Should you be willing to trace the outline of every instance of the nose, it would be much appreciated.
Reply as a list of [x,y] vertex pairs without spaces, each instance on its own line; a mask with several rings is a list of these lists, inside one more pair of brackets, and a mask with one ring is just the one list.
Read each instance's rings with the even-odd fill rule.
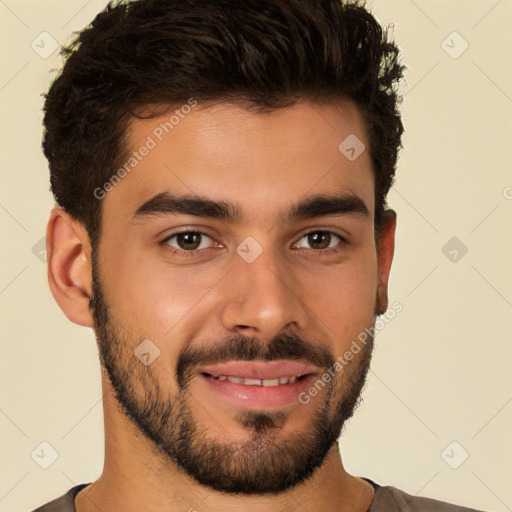
[[294,277],[293,270],[277,255],[276,251],[265,250],[254,262],[248,263],[237,256],[232,270],[228,276],[234,283],[226,294],[222,309],[222,323],[224,328],[231,332],[245,336],[256,337],[264,342],[268,342],[278,335],[286,334],[291,335],[306,328],[307,318],[307,309],[303,301],[304,296],[301,283]]

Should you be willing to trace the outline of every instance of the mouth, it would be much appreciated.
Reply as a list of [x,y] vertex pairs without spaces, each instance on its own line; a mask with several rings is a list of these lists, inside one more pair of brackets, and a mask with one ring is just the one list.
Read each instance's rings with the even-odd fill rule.
[[277,410],[299,404],[298,399],[299,394],[309,387],[315,376],[320,374],[319,368],[302,362],[283,360],[275,361],[234,361],[203,367],[198,370],[197,374],[207,394],[213,401],[248,410]]
[[291,376],[284,376],[276,378],[270,379],[262,379],[246,378],[228,375],[224,375],[214,376],[204,372],[203,373],[204,376],[223,381],[226,380],[233,383],[246,385],[247,386],[259,386],[272,387],[290,384],[307,376],[307,374],[298,376],[295,375]]

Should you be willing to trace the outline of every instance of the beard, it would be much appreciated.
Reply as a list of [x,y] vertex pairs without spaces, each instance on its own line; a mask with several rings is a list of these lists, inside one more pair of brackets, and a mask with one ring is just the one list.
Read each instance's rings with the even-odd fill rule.
[[222,441],[208,436],[208,423],[195,420],[194,405],[199,406],[189,392],[189,384],[195,369],[200,365],[233,360],[266,361],[281,359],[299,360],[314,364],[326,372],[334,367],[336,360],[331,351],[324,346],[306,341],[297,336],[281,335],[265,344],[254,338],[236,336],[195,348],[187,344],[179,355],[174,376],[178,385],[178,394],[162,387],[156,368],[158,364],[145,366],[134,355],[134,350],[143,338],[134,337],[111,315],[100,285],[96,260],[93,252],[93,291],[90,303],[101,364],[123,413],[143,436],[154,446],[167,462],[182,470],[200,484],[224,493],[252,495],[278,494],[305,481],[321,466],[331,448],[337,441],[346,422],[353,414],[360,401],[373,350],[373,337],[369,337],[364,346],[348,365],[331,380],[310,406],[312,410],[310,427],[295,435],[280,436],[289,414],[281,412],[240,411],[234,420],[247,432],[246,441]]

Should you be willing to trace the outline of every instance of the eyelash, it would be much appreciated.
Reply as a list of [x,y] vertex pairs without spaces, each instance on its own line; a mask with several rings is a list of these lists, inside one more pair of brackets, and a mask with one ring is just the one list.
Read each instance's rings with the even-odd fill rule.
[[[172,255],[178,255],[186,257],[192,257],[197,256],[199,252],[208,250],[213,248],[210,247],[206,249],[196,249],[187,251],[173,248],[166,242],[168,242],[180,234],[198,234],[206,237],[214,241],[213,238],[204,232],[196,230],[185,230],[183,231],[175,232],[165,238],[161,243],[164,247],[164,249],[170,251]],[[325,249],[316,250],[314,249],[308,249],[320,256],[328,255],[341,252],[344,246],[348,244],[347,240],[337,233],[329,230],[315,229],[317,230],[312,230],[303,234],[297,243],[304,238],[314,233],[327,233],[339,239],[342,247],[337,246]]]

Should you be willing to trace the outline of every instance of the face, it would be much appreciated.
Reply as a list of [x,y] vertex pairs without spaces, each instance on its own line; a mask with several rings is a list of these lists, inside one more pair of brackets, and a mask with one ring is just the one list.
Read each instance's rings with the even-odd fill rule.
[[102,362],[123,412],[170,465],[177,465],[200,483],[230,493],[266,493],[283,491],[306,479],[320,465],[356,406],[368,369],[372,347],[371,338],[344,365],[337,363],[361,332],[374,325],[376,311],[383,308],[387,271],[379,273],[374,231],[374,184],[369,150],[350,160],[337,147],[352,133],[369,148],[365,127],[356,108],[349,102],[318,104],[304,102],[268,113],[253,113],[228,103],[182,109],[178,124],[165,125],[173,111],[153,119],[133,121],[128,132],[130,152],[136,151],[137,164],[102,198],[103,224],[100,243],[93,253],[93,295],[91,305]]

